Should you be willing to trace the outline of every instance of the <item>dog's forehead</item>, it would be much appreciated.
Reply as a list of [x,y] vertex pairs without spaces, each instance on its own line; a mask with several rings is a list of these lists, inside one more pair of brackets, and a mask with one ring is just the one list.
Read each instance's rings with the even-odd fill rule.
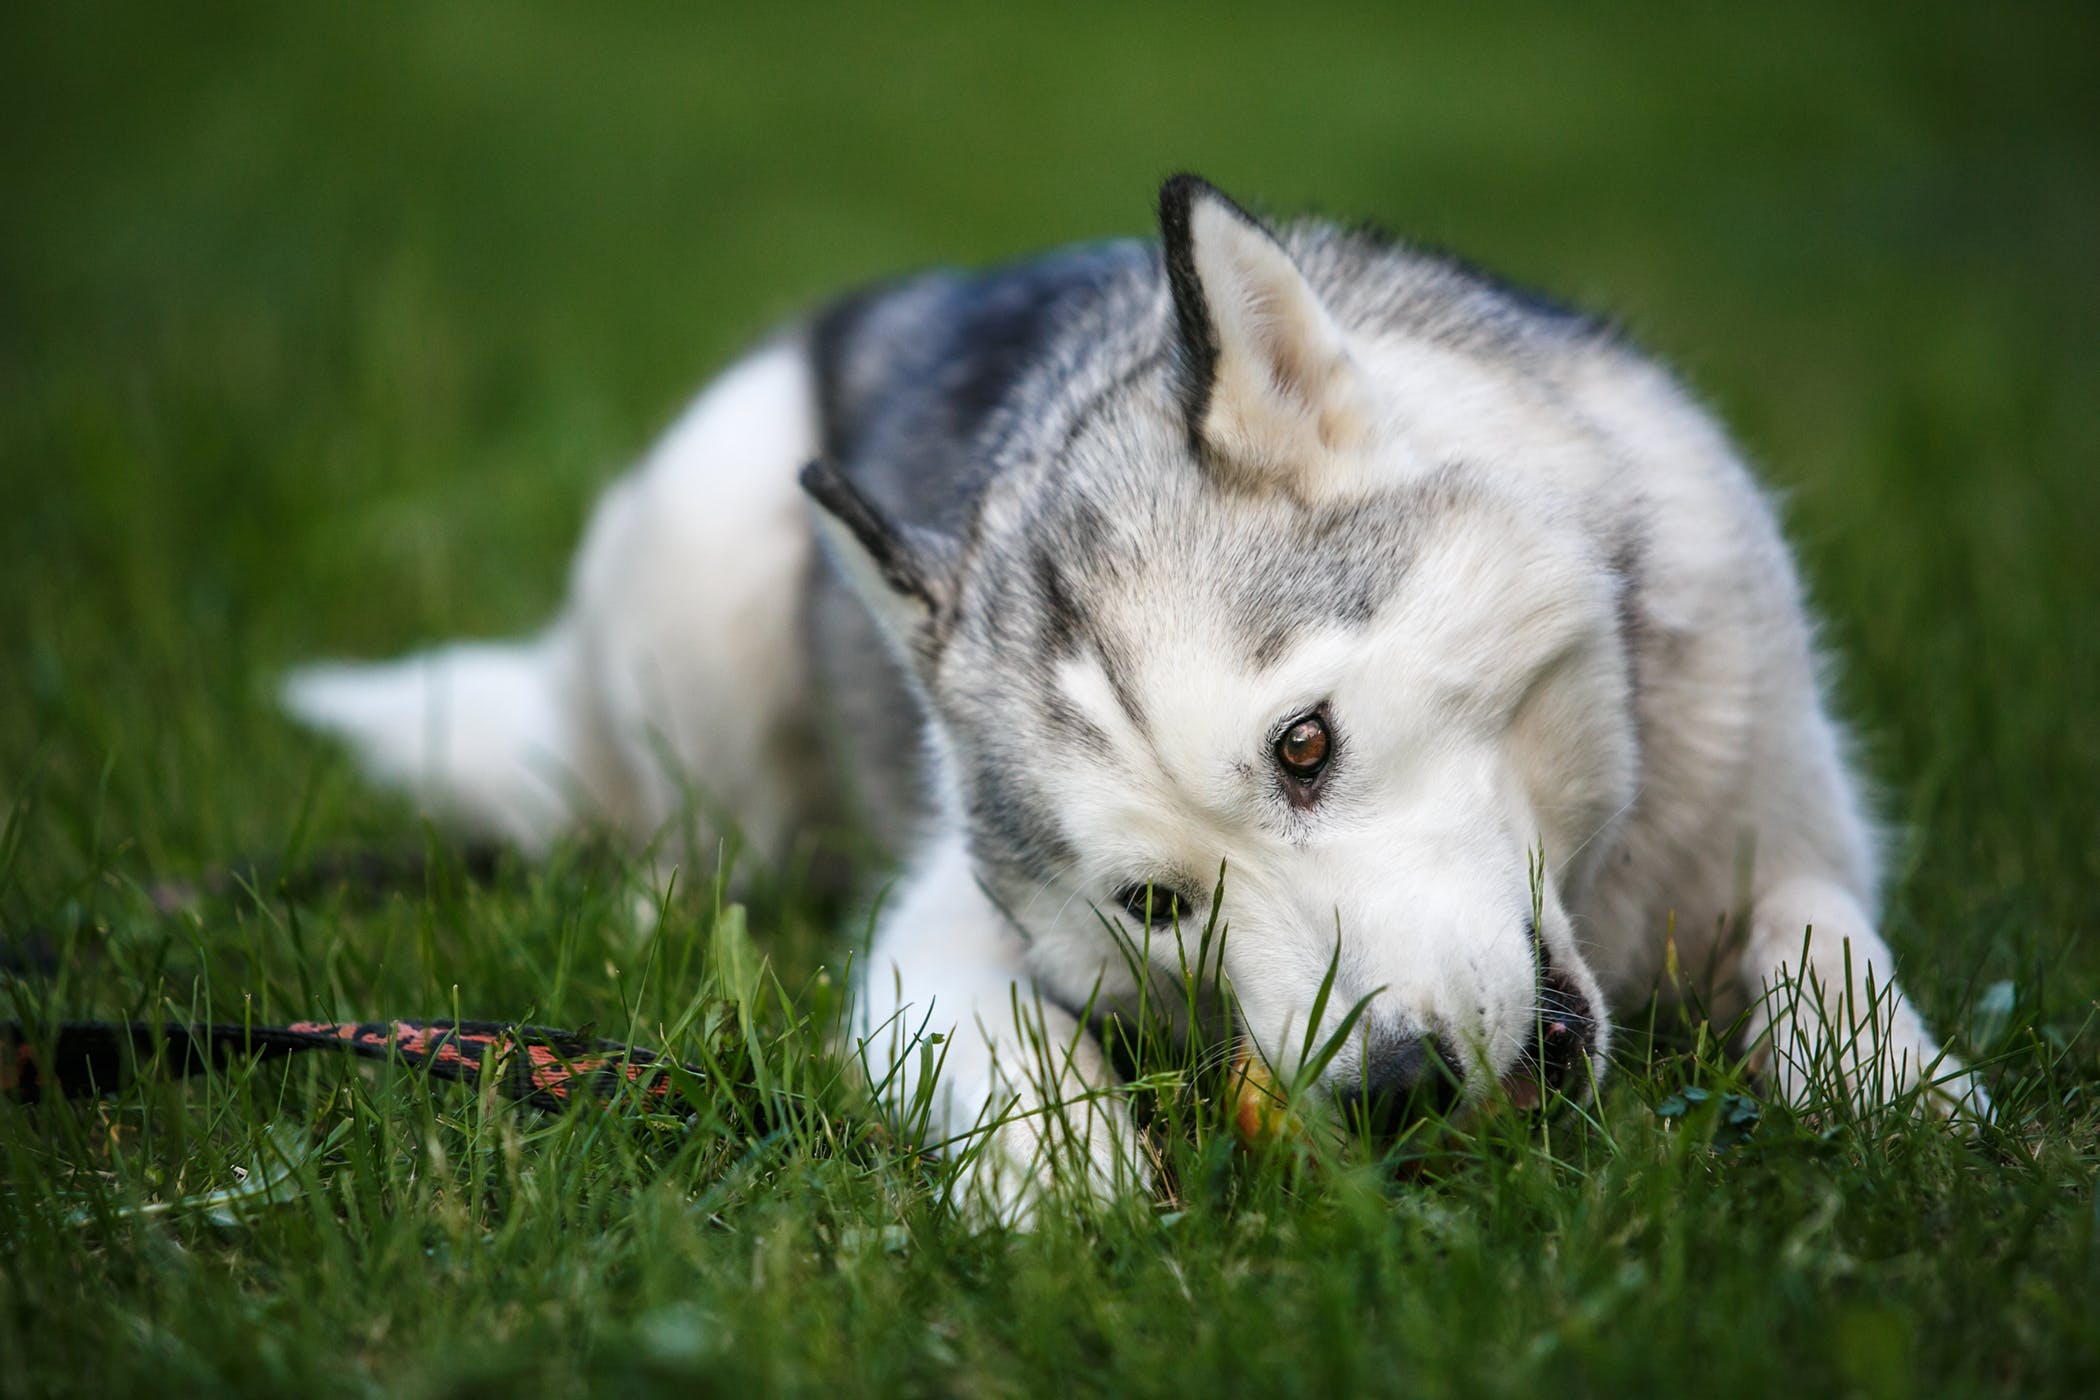
[[1332,629],[1361,629],[1411,595],[1427,592],[1452,616],[1473,612],[1491,598],[1526,593],[1521,612],[1550,603],[1567,571],[1551,563],[1586,551],[1586,532],[1554,503],[1512,495],[1477,471],[1455,464],[1350,495],[1307,503],[1283,495],[1237,491],[1214,481],[1181,447],[1168,461],[1150,460],[1141,447],[1103,443],[1047,472],[985,524],[969,571],[959,634],[975,665],[992,663],[1043,671],[1077,650],[1098,652],[1113,675],[1162,650],[1205,649],[1224,667],[1255,672],[1275,666],[1299,637]]
[[1347,672],[1350,640],[1404,649],[1428,673],[1451,670],[1440,651],[1475,659],[1483,647],[1527,652],[1584,623],[1604,598],[1584,595],[1586,537],[1535,504],[1477,489],[1468,473],[1455,472],[1317,506],[1217,489],[1190,463],[1147,490],[1102,486],[1046,492],[1029,527],[983,541],[946,673],[979,692],[981,716],[1025,705],[1069,730],[1081,719],[1100,731],[1106,704],[1144,728],[1161,706],[1186,713],[1206,695],[1225,710],[1239,693],[1288,704],[1287,693]]
[[1225,492],[1203,481],[1198,467],[1184,460],[1145,476],[1132,469],[1063,484],[1038,499],[1032,512],[980,537],[959,640],[1012,661],[1034,656],[1053,663],[1081,649],[1101,653],[1110,666],[1169,648],[1199,645],[1240,666],[1258,669],[1272,664],[1294,636],[1327,623],[1362,625],[1394,590],[1412,555],[1418,517],[1410,502],[1387,492],[1309,508],[1287,500]]

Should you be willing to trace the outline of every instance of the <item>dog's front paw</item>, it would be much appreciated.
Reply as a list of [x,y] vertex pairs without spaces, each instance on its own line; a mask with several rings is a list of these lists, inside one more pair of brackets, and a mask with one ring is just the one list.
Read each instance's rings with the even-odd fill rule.
[[1156,1177],[1142,1134],[1122,1102],[1100,1093],[1081,1098],[1031,1107],[1019,1102],[980,1134],[960,1166],[955,1185],[958,1206],[968,1218],[981,1226],[1031,1230],[1052,1201],[1086,1211],[1128,1197],[1151,1193]]
[[1754,1011],[1746,1039],[1751,1063],[1786,1101],[1800,1108],[1840,1101],[1863,1113],[1906,1101],[1919,1111],[1970,1130],[1990,1119],[1991,1101],[1980,1077],[1937,1044],[1907,1001],[1893,987],[1871,997],[1810,995],[1791,981],[1772,989]]

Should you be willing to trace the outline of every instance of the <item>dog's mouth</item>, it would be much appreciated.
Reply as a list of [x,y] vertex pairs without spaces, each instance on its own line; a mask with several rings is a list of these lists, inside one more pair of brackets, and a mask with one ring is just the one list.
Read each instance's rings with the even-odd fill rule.
[[[1579,1093],[1595,1079],[1590,1064],[1597,1050],[1599,1023],[1590,999],[1572,979],[1552,965],[1550,954],[1540,945],[1536,1029],[1514,1067],[1500,1080],[1501,1099],[1490,1098],[1484,1108],[1499,1101],[1524,1112],[1539,1110],[1551,1093]],[[1411,1124],[1457,1111],[1461,1098],[1461,1078],[1448,1067],[1458,1063],[1441,1050],[1432,1050],[1430,1068],[1411,1092],[1374,1104],[1355,1102],[1348,1110],[1358,1125],[1374,1138],[1391,1138]],[[1285,1108],[1282,1090],[1250,1040],[1242,1038],[1234,1064],[1234,1125],[1242,1140],[1249,1143],[1296,1135],[1303,1127]]]
[[1550,954],[1541,944],[1537,1028],[1514,1069],[1502,1079],[1502,1087],[1511,1105],[1521,1110],[1537,1110],[1549,1092],[1560,1092],[1572,1085],[1578,1088],[1589,1080],[1589,1062],[1597,1042],[1597,1020],[1588,996],[1569,978],[1553,966]]

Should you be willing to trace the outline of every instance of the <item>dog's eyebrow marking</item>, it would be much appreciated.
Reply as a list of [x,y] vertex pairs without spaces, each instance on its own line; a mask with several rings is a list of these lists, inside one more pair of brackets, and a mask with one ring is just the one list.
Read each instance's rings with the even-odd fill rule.
[[1411,569],[1420,530],[1411,497],[1394,500],[1359,500],[1305,514],[1280,528],[1259,557],[1258,566],[1234,581],[1231,603],[1245,657],[1257,669],[1268,669],[1286,654],[1299,632],[1331,624],[1359,627],[1369,624],[1383,602],[1394,598]]
[[1067,586],[1063,571],[1047,550],[1038,550],[1033,556],[1030,573],[1035,599],[1041,619],[1042,653],[1054,659],[1069,656],[1076,650],[1084,619]]
[[1045,720],[1051,728],[1062,731],[1074,738],[1098,750],[1107,750],[1113,742],[1107,732],[1085,714],[1065,695],[1054,693],[1044,698],[1042,710]]
[[1252,652],[1251,658],[1256,668],[1266,670],[1280,659],[1289,641],[1298,631],[1297,624],[1280,624],[1270,628],[1257,640]]
[[1053,704],[1067,712],[1071,721],[1084,727],[1105,754],[1114,750],[1116,729],[1127,729],[1133,737],[1149,746],[1150,741],[1140,717],[1131,709],[1131,698],[1118,687],[1104,655],[1098,651],[1068,658],[1056,672]]
[[1151,734],[1144,708],[1138,698],[1130,674],[1129,657],[1120,647],[1106,640],[1097,638],[1094,648],[1101,674],[1122,712],[1129,720],[1139,736],[1150,747]]

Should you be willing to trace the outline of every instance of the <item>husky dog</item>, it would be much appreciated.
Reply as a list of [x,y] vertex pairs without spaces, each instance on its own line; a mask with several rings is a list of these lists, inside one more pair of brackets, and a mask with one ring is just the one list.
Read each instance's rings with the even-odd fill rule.
[[560,616],[529,641],[454,646],[380,666],[314,666],[289,680],[288,707],[440,814],[539,850],[579,823],[609,824],[644,844],[693,806],[777,859],[804,828],[848,814],[896,841],[904,866],[863,965],[857,1012],[875,1074],[909,1097],[940,1044],[939,1089],[920,1101],[939,1140],[987,1129],[972,1181],[997,1212],[1024,1212],[1046,1184],[1047,1107],[1075,1103],[1083,1191],[1109,1192],[1146,1179],[1132,1126],[1083,1011],[1136,996],[1144,948],[1156,974],[1177,974],[1186,931],[1222,915],[1239,1032],[1280,1075],[1298,1069],[1321,988],[1363,1015],[1321,1074],[1327,1088],[1379,1108],[1442,1082],[1466,1101],[1596,1074],[1610,1035],[1605,1013],[1671,990],[1746,1012],[1747,1043],[1784,1094],[1805,1097],[1818,1076],[1864,1102],[1912,1091],[1936,1112],[1981,1112],[1984,1099],[1892,984],[1893,955],[1876,930],[1876,843],[1819,684],[1810,618],[1771,507],[1718,427],[1670,376],[1602,326],[1438,257],[1321,221],[1267,225],[1197,177],[1177,176],[1159,192],[1159,242],[1102,242],[979,274],[929,273],[861,291],[777,335],[724,373],[594,511]]

